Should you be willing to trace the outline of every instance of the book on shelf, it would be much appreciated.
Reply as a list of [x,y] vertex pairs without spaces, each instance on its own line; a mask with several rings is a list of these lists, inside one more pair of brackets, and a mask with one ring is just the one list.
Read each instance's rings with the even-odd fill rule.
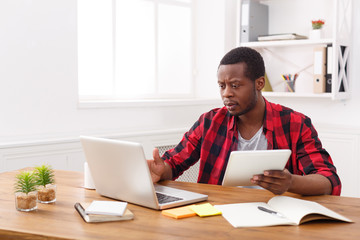
[[309,37],[301,35],[294,33],[284,33],[282,34],[278,34],[264,35],[258,36],[258,41],[269,41],[286,40],[291,40],[306,39]]
[[126,220],[130,220],[134,218],[134,216],[132,212],[128,209],[127,208],[122,216],[111,215],[105,214],[88,214],[84,211],[89,205],[89,203],[81,203],[77,202],[74,206],[77,211],[83,219],[84,221],[89,223],[102,222],[121,221]]
[[240,203],[236,204],[216,205],[215,207],[222,212],[223,217],[234,227],[260,227],[280,225],[299,225],[306,222],[323,219],[330,220],[334,220],[346,222],[351,222],[353,221],[329,209],[318,203],[312,201],[304,200],[286,196],[275,196],[266,203],[262,202]]

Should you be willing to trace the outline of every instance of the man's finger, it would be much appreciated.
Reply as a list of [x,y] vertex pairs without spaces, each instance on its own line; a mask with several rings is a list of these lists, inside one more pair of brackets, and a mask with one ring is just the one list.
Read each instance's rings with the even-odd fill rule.
[[160,158],[159,151],[157,148],[154,148],[153,153],[153,158],[156,164],[159,163],[163,163],[163,160]]

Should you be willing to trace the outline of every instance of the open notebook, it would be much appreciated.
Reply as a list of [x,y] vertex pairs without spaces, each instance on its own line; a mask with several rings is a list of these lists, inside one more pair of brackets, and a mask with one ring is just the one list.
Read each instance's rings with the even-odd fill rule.
[[222,211],[222,215],[229,223],[235,227],[259,227],[281,225],[299,225],[306,222],[317,220],[330,220],[347,222],[351,222],[353,221],[335,212],[316,202],[285,196],[275,196],[266,203],[264,202],[256,202],[240,203],[220,205],[215,205],[216,209]]

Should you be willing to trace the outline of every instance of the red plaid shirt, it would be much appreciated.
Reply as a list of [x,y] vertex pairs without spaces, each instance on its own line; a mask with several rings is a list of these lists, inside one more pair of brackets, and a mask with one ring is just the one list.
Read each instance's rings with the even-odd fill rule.
[[[225,107],[224,107],[215,109],[203,114],[187,133],[185,133],[180,143],[173,149],[166,152],[162,157],[171,167],[174,179],[181,175],[186,170],[200,159],[200,169],[198,179],[199,183],[217,184],[221,186],[230,153],[237,149],[238,140],[237,117],[231,116]],[[332,185],[332,195],[340,195],[341,189],[341,183],[334,166],[332,160],[327,151],[323,148],[316,131],[312,125],[310,119],[302,114],[280,105],[271,103],[265,100],[266,106],[263,130],[268,142],[268,149],[291,149],[292,153],[286,167],[291,173],[299,175],[320,174],[328,178]]]

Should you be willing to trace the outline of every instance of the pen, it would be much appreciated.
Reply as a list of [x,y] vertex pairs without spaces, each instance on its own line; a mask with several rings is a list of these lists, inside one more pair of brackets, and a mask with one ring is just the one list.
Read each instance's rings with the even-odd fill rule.
[[297,78],[298,76],[297,72],[294,76],[294,82]]
[[282,77],[286,84],[288,89],[289,89],[290,92],[295,92],[293,90],[288,83],[287,78],[285,75],[282,75]]
[[266,208],[261,206],[258,206],[258,209],[265,212],[275,215],[279,217],[285,218],[284,217],[281,213],[280,213]]

